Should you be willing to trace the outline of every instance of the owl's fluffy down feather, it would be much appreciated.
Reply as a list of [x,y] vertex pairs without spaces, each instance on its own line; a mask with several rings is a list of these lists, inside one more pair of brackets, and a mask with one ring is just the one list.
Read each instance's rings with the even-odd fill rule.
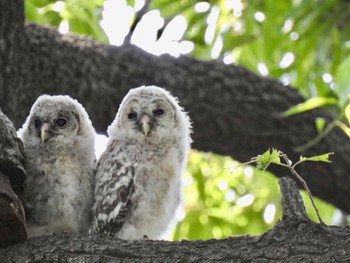
[[188,116],[179,105],[177,99],[164,89],[153,86],[143,86],[130,90],[122,102],[115,119],[108,129],[109,140],[106,151],[101,156],[96,169],[95,202],[93,208],[93,221],[91,232],[105,233],[123,239],[140,239],[146,236],[151,239],[159,239],[174,218],[174,214],[181,201],[181,180],[187,161],[187,154],[191,143],[190,132],[191,124]]
[[93,175],[95,157],[94,152],[94,130],[85,109],[75,100],[67,96],[57,96],[41,95],[32,107],[30,113],[19,134],[23,141],[27,160],[27,179],[25,183],[25,190],[22,199],[26,211],[28,234],[32,237],[61,232],[82,233],[87,232],[90,224],[94,182]]

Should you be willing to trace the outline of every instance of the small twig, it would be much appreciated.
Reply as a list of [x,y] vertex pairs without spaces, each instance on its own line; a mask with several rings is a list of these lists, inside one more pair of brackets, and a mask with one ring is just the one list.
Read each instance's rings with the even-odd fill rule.
[[308,187],[306,183],[303,179],[304,178],[300,177],[298,173],[297,173],[294,168],[295,166],[296,165],[292,166],[291,163],[286,154],[280,152],[281,157],[284,159],[287,165],[287,166],[298,181],[301,182],[304,188],[308,194],[312,204],[315,210],[320,223],[324,225],[325,224],[320,216],[319,212],[314,202],[311,192]]
[[144,5],[137,13],[134,21],[130,28],[128,35],[125,38],[124,43],[130,44],[131,38],[138,24],[141,20],[143,16],[147,13],[151,0],[146,0]]
[[252,158],[252,160],[247,162],[238,164],[233,166],[234,167],[227,167],[223,169],[231,169],[232,171],[232,172],[239,168],[244,167],[248,165],[256,163],[256,159]]
[[338,125],[338,123],[344,116],[344,111],[343,109],[339,115],[338,115],[336,119],[335,119],[326,126],[323,131],[318,134],[318,135],[308,142],[306,144],[298,146],[293,149],[298,153],[304,151],[314,146],[326,136],[329,132],[333,130],[334,127]]

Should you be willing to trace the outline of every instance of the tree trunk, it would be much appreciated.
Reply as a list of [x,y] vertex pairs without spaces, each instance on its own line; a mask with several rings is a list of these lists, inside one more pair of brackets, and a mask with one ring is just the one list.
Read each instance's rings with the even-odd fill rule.
[[323,263],[336,262],[350,262],[350,227],[332,227],[318,224],[311,221],[307,218],[301,197],[295,184],[289,177],[280,178],[280,184],[282,195],[283,219],[275,225],[273,229],[260,236],[236,236],[220,240],[167,242],[163,241],[142,240],[132,241],[120,240],[102,235],[59,235],[37,238],[0,250],[1,255],[0,262],[86,262],[201,262],[314,262]]

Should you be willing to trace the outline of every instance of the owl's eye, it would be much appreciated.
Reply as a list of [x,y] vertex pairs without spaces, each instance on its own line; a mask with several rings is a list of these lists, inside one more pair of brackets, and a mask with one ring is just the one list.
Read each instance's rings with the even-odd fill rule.
[[157,116],[160,116],[164,114],[164,110],[160,109],[158,109],[154,111],[153,114]]
[[61,117],[59,119],[58,117],[55,121],[56,126],[61,127],[61,128],[65,126],[67,122],[67,120],[65,118]]
[[39,128],[41,124],[41,121],[39,119],[35,119],[34,122],[34,124],[35,128]]
[[134,112],[130,112],[128,115],[128,119],[131,120],[136,120],[137,116],[138,115]]

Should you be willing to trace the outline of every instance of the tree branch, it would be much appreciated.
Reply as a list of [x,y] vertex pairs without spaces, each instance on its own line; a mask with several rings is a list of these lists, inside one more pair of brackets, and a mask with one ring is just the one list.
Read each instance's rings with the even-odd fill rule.
[[131,39],[134,32],[137,26],[141,20],[144,15],[148,12],[148,8],[151,2],[151,0],[146,0],[143,7],[137,12],[135,19],[133,23],[130,28],[128,35],[125,38],[124,42],[125,44],[129,44],[131,43]]
[[37,238],[18,244],[0,250],[1,255],[0,262],[96,262],[131,262],[135,261],[152,262],[250,262],[346,262],[350,259],[350,227],[337,227],[320,225],[309,220],[305,220],[306,216],[299,193],[294,182],[289,178],[281,178],[280,182],[283,199],[284,213],[283,220],[277,223],[275,227],[261,236],[236,236],[221,240],[212,239],[205,241],[184,241],[177,242],[145,240],[128,241],[115,239],[109,236],[99,235],[57,235]]

